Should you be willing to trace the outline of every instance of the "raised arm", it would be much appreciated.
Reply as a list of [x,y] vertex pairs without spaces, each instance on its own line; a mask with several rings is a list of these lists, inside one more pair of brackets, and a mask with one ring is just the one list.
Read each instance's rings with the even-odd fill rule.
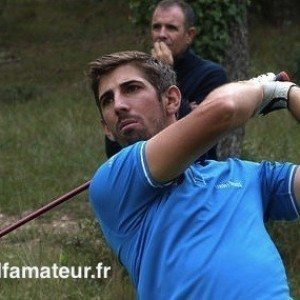
[[[295,86],[290,89],[289,95],[288,106],[291,113],[298,122],[300,122],[300,88],[296,86]],[[298,167],[296,171],[294,182],[294,189],[297,202],[299,207],[300,207],[300,168]]]
[[300,121],[300,87],[298,86],[292,86],[289,92],[288,106],[289,110],[294,117],[299,123]]
[[216,89],[208,95],[206,99],[191,113],[184,118],[174,123],[148,141],[146,147],[146,157],[151,175],[157,180],[162,182],[171,180],[177,177],[198,157],[204,153],[212,146],[225,134],[229,131],[245,123],[253,114],[257,107],[261,104],[263,97],[263,89],[261,85],[257,83],[247,82],[239,82],[224,85]]
[[[146,147],[146,157],[150,172],[153,178],[161,182],[172,180],[178,176],[198,157],[204,153],[224,135],[231,130],[244,124],[272,97],[276,97],[277,89],[266,89],[265,85],[248,81],[240,82],[223,85],[212,92],[207,97],[191,114],[171,125],[149,140]],[[288,103],[290,111],[296,119],[300,120],[300,96],[298,87],[291,87],[289,95],[290,100]],[[288,91],[290,87],[287,83],[280,83],[280,89]],[[300,194],[300,180],[297,179],[296,189],[299,197]],[[300,178],[299,173],[296,178]]]

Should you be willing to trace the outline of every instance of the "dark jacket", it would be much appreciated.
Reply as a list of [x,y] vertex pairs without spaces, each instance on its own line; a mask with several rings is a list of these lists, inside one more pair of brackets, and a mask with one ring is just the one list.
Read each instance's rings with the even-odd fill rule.
[[177,76],[177,84],[181,92],[182,96],[182,104],[179,111],[179,118],[181,118],[188,114],[191,110],[187,107],[190,102],[194,102],[201,103],[210,92],[217,87],[227,82],[227,77],[225,72],[223,68],[219,65],[211,61],[203,59],[195,54],[193,50],[189,48],[182,56],[174,61],[174,70]]
[[[195,54],[192,49],[189,48],[183,55],[174,61],[174,67],[177,77],[177,83],[182,95],[182,100],[178,115],[179,119],[185,116],[191,111],[190,102],[195,102],[200,104],[211,91],[227,82],[227,77],[223,68],[219,65],[211,61],[203,59]],[[208,159],[217,159],[216,146],[215,146],[198,159],[200,162]]]

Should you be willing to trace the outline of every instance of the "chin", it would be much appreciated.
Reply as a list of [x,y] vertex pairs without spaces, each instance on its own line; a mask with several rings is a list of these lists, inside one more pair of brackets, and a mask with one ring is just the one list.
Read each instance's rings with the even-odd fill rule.
[[124,138],[120,144],[124,146],[127,146],[135,144],[136,142],[148,140],[149,138],[143,135],[133,135],[135,136],[127,137],[124,141]]

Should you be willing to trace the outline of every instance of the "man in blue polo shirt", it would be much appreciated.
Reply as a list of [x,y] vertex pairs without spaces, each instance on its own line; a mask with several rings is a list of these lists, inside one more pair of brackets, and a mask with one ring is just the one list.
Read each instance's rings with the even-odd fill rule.
[[109,138],[117,141],[125,148],[99,168],[92,180],[90,188],[91,204],[108,243],[128,271],[140,299],[288,299],[289,292],[285,271],[279,255],[264,226],[267,220],[293,220],[299,218],[300,186],[300,170],[291,163],[248,162],[232,158],[224,162],[208,161],[201,165],[193,162],[228,131],[245,124],[252,116],[271,111],[277,101],[286,101],[292,115],[300,121],[300,88],[289,82],[250,81],[227,84],[213,91],[192,113],[177,121],[176,114],[180,105],[181,93],[175,85],[175,73],[168,66],[146,54],[138,52],[122,52],[105,56],[91,63],[90,76],[104,131]]

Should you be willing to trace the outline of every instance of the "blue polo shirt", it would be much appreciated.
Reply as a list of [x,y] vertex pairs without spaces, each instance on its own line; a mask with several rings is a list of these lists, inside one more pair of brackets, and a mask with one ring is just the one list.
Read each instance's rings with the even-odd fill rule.
[[279,220],[292,220],[299,217],[299,211],[293,194],[292,183],[296,167],[288,163],[283,164],[266,162],[256,163],[232,159],[222,162],[208,161],[205,165],[193,164],[174,182],[163,185],[154,181],[149,172],[144,154],[145,142],[139,142],[122,150],[99,168],[92,180],[89,191],[91,204],[107,241],[129,273],[135,286],[139,299],[287,299],[289,295],[286,274],[279,254],[265,228],[264,222],[270,219]]

